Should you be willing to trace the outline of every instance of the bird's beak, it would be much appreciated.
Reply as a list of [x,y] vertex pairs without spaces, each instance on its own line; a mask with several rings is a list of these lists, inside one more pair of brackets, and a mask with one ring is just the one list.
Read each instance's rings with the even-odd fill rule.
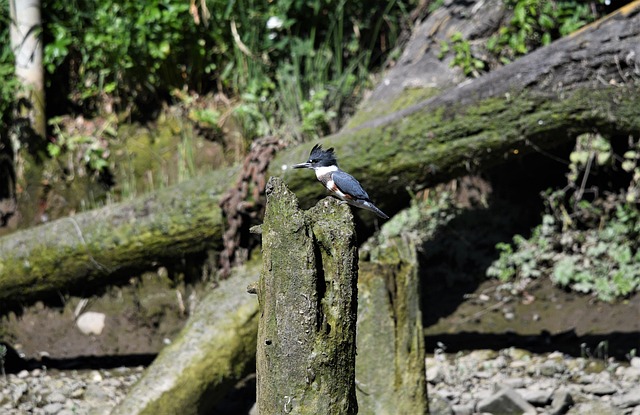
[[293,165],[292,168],[294,169],[307,168],[311,168],[311,164],[307,162],[303,163],[301,163]]

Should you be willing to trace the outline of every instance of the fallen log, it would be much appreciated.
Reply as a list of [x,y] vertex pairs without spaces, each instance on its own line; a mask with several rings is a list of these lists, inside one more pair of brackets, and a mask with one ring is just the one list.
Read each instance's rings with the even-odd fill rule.
[[218,205],[219,197],[235,170],[224,170],[127,202],[119,203],[54,221],[0,238],[0,300],[4,306],[10,306],[65,290],[88,294],[95,291],[98,286],[115,283],[140,271],[151,267],[162,261],[205,250],[220,248],[223,225],[221,211]]
[[[597,131],[604,135],[638,135],[640,131],[638,75],[640,71],[640,1],[635,1],[607,17],[487,75],[397,112],[372,120],[323,140],[324,145],[335,147],[342,167],[360,180],[378,206],[387,213],[394,213],[407,205],[412,192],[469,172],[484,169],[525,154],[567,143],[580,133]],[[131,270],[152,265],[163,258],[176,257],[208,247],[218,250],[222,236],[223,220],[218,204],[221,193],[228,185],[236,170],[224,170],[136,200],[81,214],[0,238],[0,301],[27,301],[81,284],[106,284]],[[306,160],[310,145],[302,145],[284,151],[270,164],[269,175],[283,177],[304,207],[311,205],[326,193],[307,172],[291,172],[288,166]],[[369,212],[353,210],[359,223],[372,224],[375,219]]]
[[222,281],[217,289],[211,291],[203,298],[179,335],[169,346],[165,347],[140,380],[136,383],[122,402],[112,410],[111,415],[168,415],[179,414],[186,415],[209,414],[213,406],[239,381],[255,370],[255,362],[258,310],[256,298],[247,292],[247,286],[257,281],[259,272],[258,266],[254,264],[237,270],[232,279]]

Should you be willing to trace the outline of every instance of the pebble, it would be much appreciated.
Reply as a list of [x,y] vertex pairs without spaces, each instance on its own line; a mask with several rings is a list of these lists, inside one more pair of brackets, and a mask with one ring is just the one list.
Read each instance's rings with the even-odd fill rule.
[[102,313],[89,311],[82,314],[76,319],[76,324],[78,328],[83,334],[88,335],[100,335],[105,327],[106,314]]
[[432,373],[447,373],[437,382],[431,381],[428,386],[429,397],[436,396],[449,402],[447,409],[458,415],[473,413],[542,413],[550,415],[580,414],[585,413],[602,414],[640,415],[640,392],[640,388],[627,371],[640,370],[632,366],[627,366],[620,362],[570,357],[558,352],[546,355],[538,355],[514,348],[498,352],[477,350],[470,353],[451,355],[442,354],[438,359],[428,358],[428,368]]
[[[501,351],[485,350],[449,355],[442,353],[427,359],[428,395],[433,404],[432,413],[452,415],[467,415],[484,411],[498,413],[506,408],[517,408],[506,411],[555,415],[597,414],[602,415],[640,415],[640,376],[640,361],[631,360],[630,364],[601,360],[592,365],[589,359],[575,358],[558,353],[539,355],[520,349],[506,349]],[[124,397],[130,388],[141,377],[144,367],[84,371],[23,371],[17,374],[7,374],[7,382],[0,382],[0,413],[7,415],[35,414],[68,415],[74,414],[105,415]]]
[[95,415],[108,414],[113,407],[126,395],[128,388],[140,378],[144,367],[117,369],[111,377],[106,370],[102,376],[100,371],[62,371],[53,373],[42,370],[16,374],[7,374],[7,382],[3,383],[0,378],[0,414],[5,415],[22,415],[28,413],[46,415],[72,415],[76,414]]

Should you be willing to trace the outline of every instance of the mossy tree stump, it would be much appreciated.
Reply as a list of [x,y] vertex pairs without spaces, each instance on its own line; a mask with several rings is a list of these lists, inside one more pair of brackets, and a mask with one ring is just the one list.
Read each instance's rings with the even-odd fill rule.
[[355,388],[355,344],[357,301],[357,258],[356,240],[352,214],[346,205],[341,205],[333,198],[324,199],[308,211],[299,210],[296,196],[288,190],[280,179],[272,178],[267,185],[267,205],[262,231],[263,266],[258,286],[258,293],[260,315],[257,346],[257,397],[259,413],[263,415],[288,413],[295,414],[357,414]]
[[415,242],[410,234],[405,233],[373,248],[369,260],[364,263],[359,278],[358,336],[357,340],[358,356],[356,370],[358,383],[357,396],[361,414],[381,415],[388,414],[427,414],[428,408],[425,363],[425,351],[421,307],[418,267]]

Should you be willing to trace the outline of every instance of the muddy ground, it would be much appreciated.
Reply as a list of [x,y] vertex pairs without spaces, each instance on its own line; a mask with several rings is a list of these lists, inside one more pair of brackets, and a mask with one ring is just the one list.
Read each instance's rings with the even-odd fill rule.
[[[633,349],[640,350],[640,294],[611,305],[598,301],[589,296],[570,293],[553,286],[547,280],[533,281],[522,294],[514,295],[502,289],[496,281],[488,280],[478,285],[448,287],[444,284],[430,284],[431,289],[425,290],[424,320],[427,337],[427,351],[431,352],[444,345],[447,352],[478,349],[501,349],[514,346],[540,353],[558,350],[574,356],[606,354],[623,360]],[[67,298],[63,307],[46,307],[40,303],[25,309],[22,315],[11,314],[2,319],[3,339],[34,365],[44,361],[49,368],[96,368],[148,364],[159,350],[177,334],[186,320],[189,308],[201,297],[207,283],[173,285],[172,281],[149,272],[140,280],[123,287],[111,287],[104,295],[90,299],[83,311],[95,311],[107,314],[104,330],[100,336],[82,334],[75,324],[74,311],[81,299],[75,297]]]

